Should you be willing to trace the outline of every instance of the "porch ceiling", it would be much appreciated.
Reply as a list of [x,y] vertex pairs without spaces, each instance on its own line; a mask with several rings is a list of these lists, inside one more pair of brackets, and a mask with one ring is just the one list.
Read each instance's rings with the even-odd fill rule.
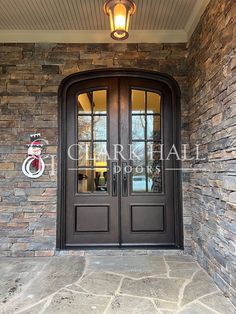
[[[72,42],[91,43],[114,42],[109,35],[109,25],[108,18],[103,12],[103,5],[105,0],[4,0],[0,0],[0,42]],[[191,35],[210,0],[135,0],[137,7],[137,11],[131,20],[130,37],[126,42],[186,42]]]

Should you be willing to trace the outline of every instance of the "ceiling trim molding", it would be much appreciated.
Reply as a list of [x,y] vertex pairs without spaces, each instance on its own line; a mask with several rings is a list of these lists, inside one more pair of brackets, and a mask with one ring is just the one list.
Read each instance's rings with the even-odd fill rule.
[[[38,43],[42,42],[59,43],[118,43],[118,41],[114,41],[110,36],[109,30],[104,31],[92,30],[82,30],[78,31],[72,30],[55,30],[51,31],[39,30],[0,30],[0,42],[3,43]],[[186,43],[188,39],[188,33],[184,30],[131,30],[129,38],[122,43]]]
[[187,40],[189,41],[193,33],[196,28],[198,23],[206,8],[210,1],[211,0],[196,0],[196,3],[192,12],[190,15],[185,27],[185,30],[187,34]]

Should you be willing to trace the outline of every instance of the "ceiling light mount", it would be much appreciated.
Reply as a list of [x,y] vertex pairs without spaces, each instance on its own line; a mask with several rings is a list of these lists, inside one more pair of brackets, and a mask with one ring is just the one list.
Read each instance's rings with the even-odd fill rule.
[[133,15],[136,10],[136,6],[133,0],[107,0],[104,5],[104,11],[109,17],[110,21],[111,33],[111,37],[116,40],[123,40],[128,39],[129,35],[128,31],[129,27],[130,16]]

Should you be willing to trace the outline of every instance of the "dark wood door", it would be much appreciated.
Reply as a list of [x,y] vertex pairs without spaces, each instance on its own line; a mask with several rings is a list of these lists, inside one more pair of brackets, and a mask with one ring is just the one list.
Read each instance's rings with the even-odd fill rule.
[[65,247],[82,246],[129,246],[134,245],[157,246],[174,246],[176,242],[176,220],[174,204],[175,180],[173,172],[174,164],[173,156],[165,160],[174,142],[173,133],[173,99],[170,90],[166,84],[149,79],[142,79],[131,77],[111,77],[83,81],[72,85],[68,90],[66,98],[66,148],[67,152],[65,202],[66,206],[65,215]]
[[67,153],[66,203],[66,246],[95,245],[105,245],[116,246],[120,244],[118,196],[118,178],[114,171],[115,163],[104,154],[105,150],[111,155],[114,146],[118,141],[118,93],[117,88],[119,79],[111,78],[109,80],[99,79],[76,84],[69,90],[67,98]]
[[175,220],[174,215],[174,193],[173,160],[171,155],[168,161],[166,160],[173,144],[173,134],[172,103],[171,94],[168,89],[164,84],[155,82],[150,80],[125,78],[120,81],[120,139],[124,149],[123,153],[124,157],[121,164],[122,168],[121,191],[121,245],[174,245],[175,239],[174,224]]

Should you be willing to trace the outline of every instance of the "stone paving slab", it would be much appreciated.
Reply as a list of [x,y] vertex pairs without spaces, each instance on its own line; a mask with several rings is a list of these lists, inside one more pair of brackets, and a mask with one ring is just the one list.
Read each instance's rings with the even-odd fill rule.
[[183,279],[161,278],[147,278],[138,280],[134,280],[127,278],[125,278],[121,287],[120,294],[128,294],[136,296],[154,298],[161,299],[167,301],[178,302],[180,288],[182,287],[185,281]]
[[116,272],[116,273],[128,276],[135,278],[140,278],[149,276],[160,275],[167,275],[167,270],[166,265],[163,256],[149,256],[141,255],[139,256],[93,256],[89,258],[88,271],[95,271],[102,270],[108,272]]
[[150,314],[154,313],[165,314],[171,313],[192,314],[209,314],[213,313],[228,314],[236,313],[236,309],[232,304],[222,293],[203,269],[189,255],[139,255],[133,256],[129,255],[109,256],[104,255],[70,256],[66,256],[46,258],[0,258],[0,314],[52,314],[56,313],[63,314],[101,314]]

